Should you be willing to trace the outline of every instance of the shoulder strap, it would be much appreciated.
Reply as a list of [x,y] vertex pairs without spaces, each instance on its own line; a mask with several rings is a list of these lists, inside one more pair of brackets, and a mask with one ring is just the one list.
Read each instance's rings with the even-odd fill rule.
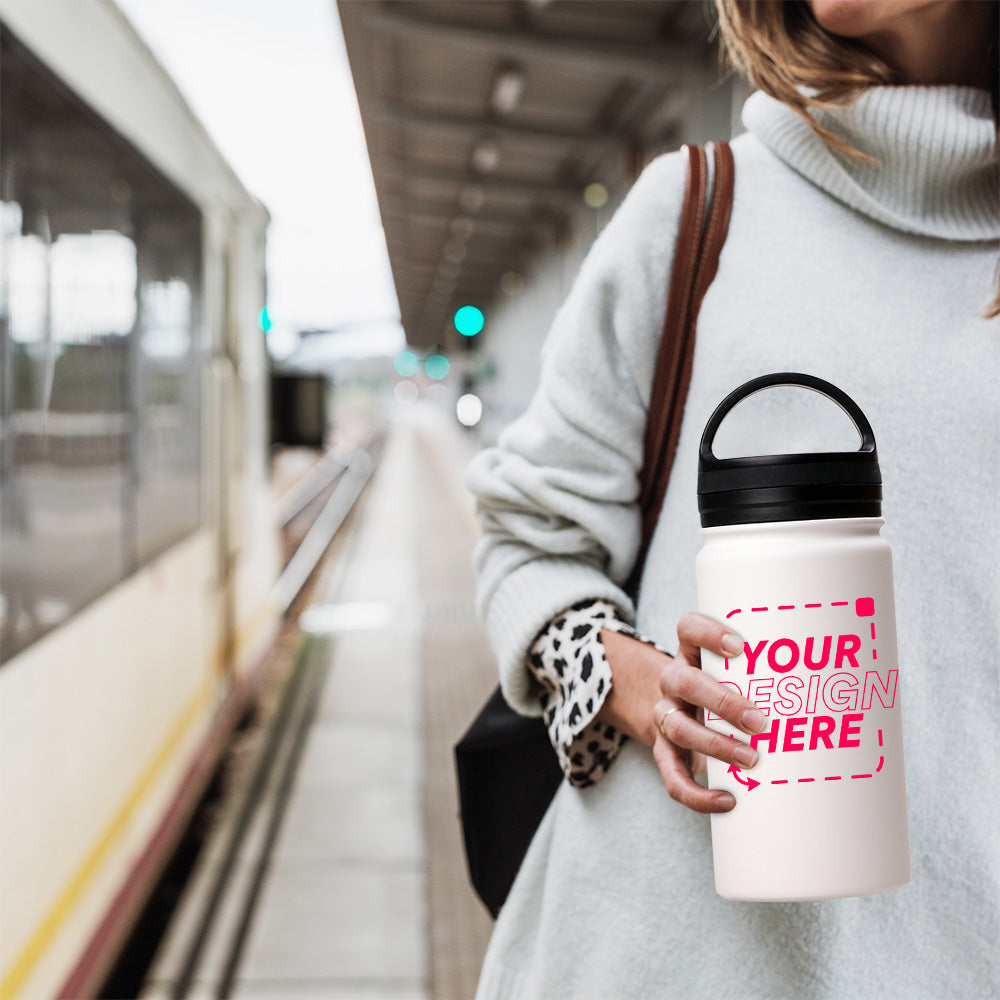
[[690,146],[687,179],[662,334],[657,359],[644,442],[644,459],[640,477],[641,543],[629,589],[634,593],[663,502],[677,445],[693,360],[697,318],[702,300],[717,271],[719,256],[726,237],[732,205],[734,180],[733,158],[729,143],[714,143],[713,148],[714,172],[710,203],[706,212],[709,182],[707,156],[703,146]]

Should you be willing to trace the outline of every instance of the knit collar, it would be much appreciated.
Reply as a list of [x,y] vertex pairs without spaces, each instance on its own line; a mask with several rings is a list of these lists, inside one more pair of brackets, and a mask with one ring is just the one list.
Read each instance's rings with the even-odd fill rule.
[[807,179],[851,207],[893,228],[923,235],[961,241],[1000,239],[1000,176],[996,129],[987,91],[955,86],[885,86],[871,88],[855,101],[831,111],[812,109],[818,121],[853,147],[879,159],[877,166],[834,152],[801,117],[784,104],[758,91],[744,105],[743,123],[766,147]]

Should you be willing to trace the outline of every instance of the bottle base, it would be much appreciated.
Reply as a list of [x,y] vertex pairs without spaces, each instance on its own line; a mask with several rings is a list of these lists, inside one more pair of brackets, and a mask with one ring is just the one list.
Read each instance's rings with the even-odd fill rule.
[[911,880],[909,876],[902,881],[875,888],[860,888],[839,892],[827,892],[812,894],[796,893],[765,894],[734,891],[724,891],[716,885],[716,891],[718,895],[727,900],[740,902],[808,902],[858,897],[878,894],[895,890],[905,887]]

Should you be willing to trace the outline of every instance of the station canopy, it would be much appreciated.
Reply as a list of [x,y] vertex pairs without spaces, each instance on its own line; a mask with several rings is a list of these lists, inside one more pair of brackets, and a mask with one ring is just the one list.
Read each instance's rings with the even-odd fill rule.
[[565,246],[587,205],[598,211],[606,198],[616,200],[652,155],[690,139],[692,107],[721,77],[709,4],[690,0],[339,0],[338,8],[358,97],[404,330],[411,345],[451,345],[461,340],[451,319],[467,303],[489,312],[490,303],[520,287],[538,257]]

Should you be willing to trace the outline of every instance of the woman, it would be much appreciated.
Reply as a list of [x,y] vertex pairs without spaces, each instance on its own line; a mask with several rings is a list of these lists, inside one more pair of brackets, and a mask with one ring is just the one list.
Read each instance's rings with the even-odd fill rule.
[[[477,551],[481,604],[508,702],[527,715],[543,712],[567,776],[541,826],[497,923],[480,980],[479,997],[974,997],[1000,994],[1000,859],[997,806],[1000,616],[997,430],[1000,426],[1000,329],[996,283],[1000,214],[996,124],[996,3],[812,0],[809,4],[717,0],[726,45],[759,88],[743,110],[747,133],[734,141],[737,190],[718,273],[702,304],[691,384],[669,489],[644,569],[637,608],[623,590],[638,546],[637,482],[648,398],[684,184],[684,155],[666,155],[650,165],[595,245],[545,344],[541,385],[527,413],[471,465],[468,482],[479,498],[483,535]],[[798,370],[828,379],[855,397],[876,430],[885,487],[886,537],[894,551],[913,877],[909,887],[881,895],[813,903],[756,904],[726,901],[713,892],[708,813],[733,809],[733,796],[695,783],[698,753],[753,767],[750,737],[764,721],[743,698],[719,705],[721,688],[698,670],[702,648],[724,655],[739,636],[695,613],[693,567],[698,545],[695,475],[698,436],[715,404],[734,387],[761,373]],[[754,430],[786,451],[823,447],[828,410],[800,411],[796,399],[769,392]],[[716,708],[746,734],[746,744],[720,738],[696,720],[703,707]],[[731,454],[755,453],[739,424],[728,431]]]

